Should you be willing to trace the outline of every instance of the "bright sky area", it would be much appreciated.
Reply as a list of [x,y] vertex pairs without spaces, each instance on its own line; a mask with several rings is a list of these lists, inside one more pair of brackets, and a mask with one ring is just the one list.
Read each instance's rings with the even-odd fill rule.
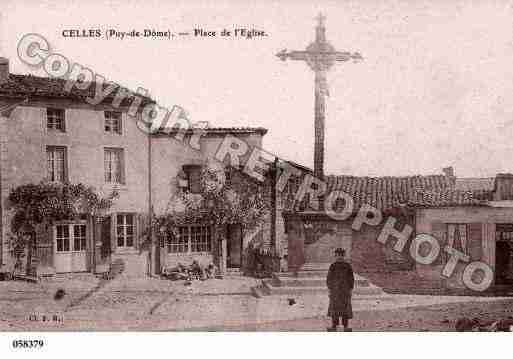
[[[364,175],[404,175],[441,173],[442,167],[453,165],[458,176],[493,176],[498,172],[513,172],[512,154],[513,108],[513,3],[509,1],[350,1],[336,2],[320,1],[236,1],[215,2],[207,1],[38,1],[2,0],[0,25],[0,55],[11,59],[11,72],[44,75],[41,71],[34,71],[16,58],[16,44],[24,34],[35,32],[47,37],[54,51],[94,70],[109,79],[134,89],[140,86],[148,89],[160,104],[167,106],[180,105],[188,111],[193,121],[209,121],[212,126],[262,126],[269,129],[264,141],[264,148],[282,157],[311,167],[313,160],[313,73],[303,62],[279,61],[275,54],[282,49],[302,50],[313,40],[316,15],[321,11],[327,16],[327,38],[338,50],[359,51],[365,59],[359,63],[339,63],[328,75],[330,93],[326,126],[326,173]],[[249,40],[242,38],[214,38],[136,39],[114,40],[62,37],[63,29],[96,29],[125,31],[147,29],[179,31],[192,31],[196,28],[214,31],[237,28],[265,30],[269,36]]]

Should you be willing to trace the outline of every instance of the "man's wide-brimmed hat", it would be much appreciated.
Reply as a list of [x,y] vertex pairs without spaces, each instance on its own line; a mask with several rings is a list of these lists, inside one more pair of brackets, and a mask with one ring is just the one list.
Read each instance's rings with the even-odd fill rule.
[[338,256],[344,256],[345,254],[345,250],[341,248],[336,248],[335,251],[335,255]]

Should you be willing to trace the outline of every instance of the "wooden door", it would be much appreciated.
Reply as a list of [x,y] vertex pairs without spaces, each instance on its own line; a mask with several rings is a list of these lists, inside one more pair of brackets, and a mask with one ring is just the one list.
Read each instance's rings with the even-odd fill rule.
[[513,225],[507,225],[501,224],[497,225],[496,234],[496,240],[495,281],[497,285],[506,284],[513,284]]
[[72,256],[72,265],[71,272],[83,272],[87,271],[87,235],[86,224],[72,224],[73,232],[73,241],[72,245],[73,249]]
[[87,228],[85,223],[78,223],[76,224],[59,224],[54,227],[54,247],[55,251],[54,256],[54,261],[55,271],[58,273],[81,272],[87,271]]
[[243,249],[242,236],[242,226],[237,224],[233,225],[229,225],[228,228],[227,258],[227,268],[240,268],[242,264],[242,253]]

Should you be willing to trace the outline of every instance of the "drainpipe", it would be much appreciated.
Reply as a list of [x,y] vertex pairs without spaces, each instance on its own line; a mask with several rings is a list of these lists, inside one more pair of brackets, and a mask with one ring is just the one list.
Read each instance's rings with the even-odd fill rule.
[[276,223],[277,219],[276,214],[277,208],[277,195],[276,191],[277,169],[277,159],[276,157],[272,166],[271,177],[271,246],[275,251],[275,253],[277,249],[276,244]]
[[149,256],[149,275],[157,274],[157,251],[153,236],[152,219],[153,206],[152,201],[152,147],[151,132],[148,135],[148,155],[147,159],[148,173],[148,229],[148,237],[150,245]]
[[[2,185],[2,144],[1,142],[2,138],[0,137],[0,270],[3,265],[3,248],[4,244],[3,235],[3,207],[2,202],[3,204],[3,199],[2,194],[3,196]],[[3,136],[1,133],[0,136]],[[2,124],[0,124],[1,128]]]

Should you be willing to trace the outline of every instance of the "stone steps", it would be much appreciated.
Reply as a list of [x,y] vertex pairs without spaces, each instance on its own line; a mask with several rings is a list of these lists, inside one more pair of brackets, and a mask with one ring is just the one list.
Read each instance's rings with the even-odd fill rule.
[[[302,267],[300,271],[295,272],[275,273],[271,279],[263,280],[261,285],[252,289],[254,296],[261,297],[267,295],[296,295],[307,294],[328,293],[326,282],[328,264],[322,263],[314,263]],[[378,297],[384,294],[382,289],[374,285],[365,278],[355,273],[355,287],[353,290],[353,298],[357,299],[362,296],[368,298],[373,296]]]
[[120,254],[117,253],[112,255],[110,269],[109,273],[111,277],[112,276],[135,277],[135,278],[147,276],[147,252],[122,253]]
[[[279,274],[273,275],[273,285],[283,287],[289,286],[294,287],[302,287],[300,286],[309,287],[326,287],[326,276],[315,276],[299,277],[283,276]],[[370,282],[365,278],[361,277],[355,278],[355,287],[370,287]]]
[[[324,293],[328,294],[328,289],[324,286],[274,286],[269,280],[263,280],[263,291],[264,295],[290,295],[311,294]],[[374,296],[378,297],[382,295],[383,291],[379,287],[373,286],[366,287],[355,287],[353,291],[353,299],[358,299],[359,296]]]
[[65,282],[71,280],[90,280],[96,277],[97,276],[93,273],[89,272],[77,272],[73,273],[57,273],[51,276],[43,277],[40,279],[46,280],[50,280],[54,282]]
[[300,270],[302,271],[294,272],[283,272],[277,273],[280,277],[285,278],[307,278],[311,277],[316,278],[321,277],[326,275],[327,271],[306,271]]
[[239,269],[241,268],[227,268],[226,272],[226,276],[233,277],[238,277],[243,276],[243,272]]
[[314,271],[328,271],[331,264],[332,263],[306,263],[301,267],[301,271],[305,272]]

